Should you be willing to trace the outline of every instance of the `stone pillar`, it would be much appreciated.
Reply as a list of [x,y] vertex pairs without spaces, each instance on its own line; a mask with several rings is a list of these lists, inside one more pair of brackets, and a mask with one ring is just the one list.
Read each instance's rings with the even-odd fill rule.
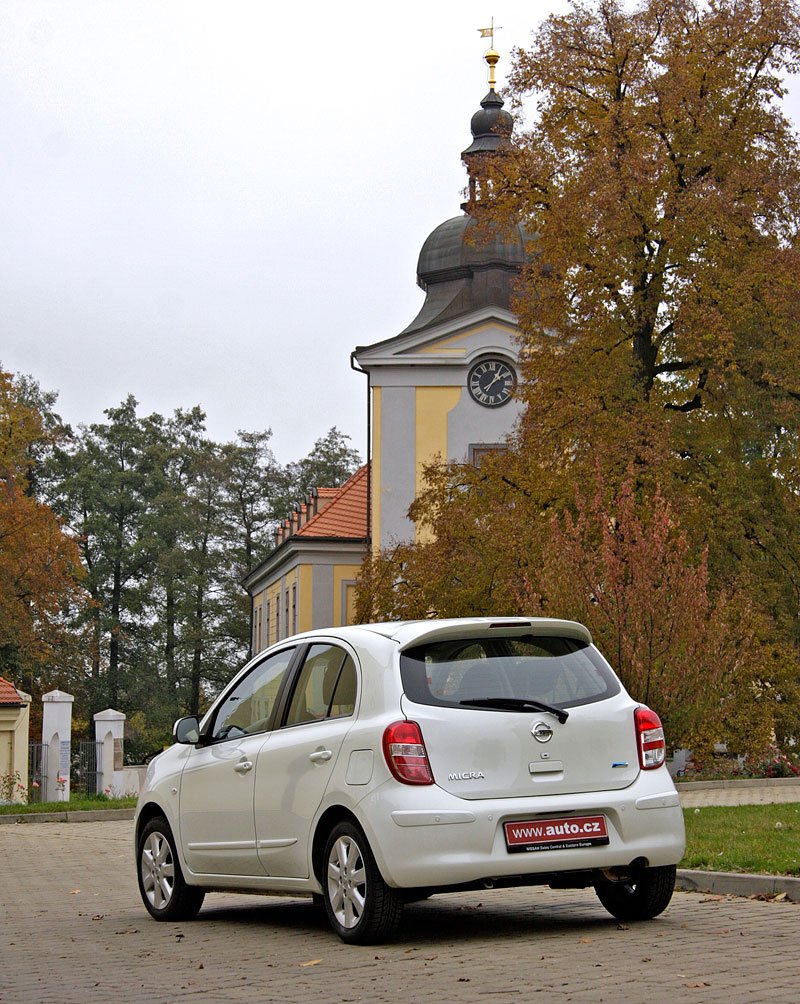
[[124,796],[123,763],[123,750],[125,714],[112,709],[108,709],[94,715],[95,731],[95,740],[102,743],[102,757],[98,767],[103,773],[98,775],[97,784],[97,791],[107,791],[109,797],[118,798]]
[[47,747],[46,783],[43,801],[68,801],[70,797],[71,720],[74,697],[58,690],[54,690],[42,696],[43,706],[42,741]]

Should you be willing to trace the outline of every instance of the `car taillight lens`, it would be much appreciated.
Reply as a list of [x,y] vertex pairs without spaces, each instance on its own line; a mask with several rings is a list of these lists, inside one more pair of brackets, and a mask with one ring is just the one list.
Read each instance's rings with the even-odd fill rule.
[[644,770],[659,768],[664,762],[666,757],[666,745],[664,731],[659,716],[649,708],[640,705],[635,711],[635,723],[640,766]]
[[416,722],[403,720],[391,724],[385,729],[383,737],[383,750],[388,767],[395,778],[402,783],[414,785],[432,785],[434,781],[420,727]]

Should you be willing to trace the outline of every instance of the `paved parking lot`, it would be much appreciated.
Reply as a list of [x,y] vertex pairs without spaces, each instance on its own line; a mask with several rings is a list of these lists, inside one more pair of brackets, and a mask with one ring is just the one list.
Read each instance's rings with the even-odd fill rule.
[[555,892],[538,888],[436,897],[408,908],[398,939],[389,946],[357,948],[342,945],[308,901],[211,894],[197,921],[185,924],[156,924],[139,903],[133,864],[130,820],[92,823],[0,826],[0,959],[0,1002],[167,1002],[171,1001],[346,1002],[438,1002],[517,1001],[538,994],[560,1001],[797,1001],[798,993],[797,947],[800,942],[800,905],[677,893],[668,911],[657,921],[626,927],[609,918],[590,891]]

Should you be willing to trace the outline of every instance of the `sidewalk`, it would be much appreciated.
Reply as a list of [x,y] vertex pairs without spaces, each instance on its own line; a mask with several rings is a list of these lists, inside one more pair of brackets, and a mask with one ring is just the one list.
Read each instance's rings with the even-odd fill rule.
[[788,778],[748,779],[723,781],[681,782],[676,784],[682,807],[687,808],[722,805],[726,806],[753,804],[772,804],[800,802],[800,777]]

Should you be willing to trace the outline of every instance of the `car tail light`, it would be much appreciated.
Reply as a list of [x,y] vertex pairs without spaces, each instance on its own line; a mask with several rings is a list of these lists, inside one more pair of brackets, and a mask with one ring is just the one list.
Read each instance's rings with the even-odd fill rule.
[[383,750],[388,767],[395,778],[402,783],[414,785],[433,785],[434,780],[420,728],[416,722],[403,720],[391,724],[385,729],[383,737]]
[[635,723],[640,766],[644,770],[659,768],[664,762],[666,757],[666,745],[663,727],[659,716],[650,709],[644,706],[638,706],[635,711]]

